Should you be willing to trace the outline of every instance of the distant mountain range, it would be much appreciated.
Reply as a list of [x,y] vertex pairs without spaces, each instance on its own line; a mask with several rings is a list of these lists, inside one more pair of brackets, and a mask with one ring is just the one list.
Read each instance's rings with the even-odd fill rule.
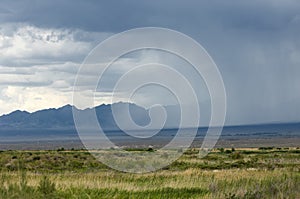
[[[88,109],[80,110],[75,107],[70,105],[67,105],[56,109],[54,108],[41,110],[31,113],[24,111],[17,110],[9,114],[4,115],[0,116],[0,129],[70,129],[75,127],[74,124],[72,109],[74,108],[79,111],[85,111]],[[119,110],[129,105],[129,108],[132,119],[136,124],[143,126],[147,125],[150,121],[149,112],[148,110],[135,104],[131,103],[127,103],[119,102],[111,105],[107,105],[103,104],[98,106],[94,108],[96,112],[98,121],[103,129],[110,130],[119,130],[118,126],[115,121],[112,112],[112,106],[115,110]],[[164,127],[169,128],[177,127],[178,123],[180,120],[180,110],[178,106],[165,106],[168,117]]]

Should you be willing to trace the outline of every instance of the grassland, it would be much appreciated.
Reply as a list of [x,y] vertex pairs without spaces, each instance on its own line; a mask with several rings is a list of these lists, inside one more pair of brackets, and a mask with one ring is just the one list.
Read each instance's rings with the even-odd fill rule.
[[113,170],[102,164],[87,152],[83,150],[66,150],[62,149],[49,151],[0,151],[0,198],[82,198],[202,198],[300,198],[300,148],[275,148],[269,147],[257,149],[215,149],[204,158],[198,158],[198,149],[191,149],[185,152],[181,158],[167,167],[155,172],[143,174],[135,174],[125,173]]

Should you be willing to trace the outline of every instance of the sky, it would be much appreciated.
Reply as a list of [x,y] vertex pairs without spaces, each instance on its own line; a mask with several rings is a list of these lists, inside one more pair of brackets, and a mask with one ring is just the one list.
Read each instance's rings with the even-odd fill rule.
[[[247,1],[229,0],[225,1],[215,0],[208,1],[194,0],[181,1],[175,0],[153,1],[129,0],[121,1],[96,1],[88,0],[84,1],[58,0],[47,1],[21,0],[12,1],[8,0],[1,0],[0,5],[0,115],[8,113],[18,109],[32,112],[41,109],[72,104],[72,94],[75,77],[80,66],[87,54],[100,42],[116,33],[139,27],[160,27],[169,28],[184,33],[197,41],[206,49],[217,65],[223,78],[227,96],[227,111],[226,124],[246,124],[272,122],[289,122],[300,121],[300,2],[296,0],[259,0]],[[122,71],[122,67],[142,62],[147,59],[176,64],[172,56],[162,56],[158,52],[148,51],[134,54],[124,57],[115,63],[115,69],[107,72],[107,89],[98,92],[97,103],[110,103],[111,87],[110,83]],[[148,105],[157,100],[164,103],[165,98],[160,89],[151,89],[146,92],[142,90],[136,96],[137,102],[148,100]],[[204,86],[200,83],[199,90],[203,89],[201,104],[205,105],[209,100]],[[119,96],[118,101],[126,100]],[[84,96],[92,93],[83,93]]]

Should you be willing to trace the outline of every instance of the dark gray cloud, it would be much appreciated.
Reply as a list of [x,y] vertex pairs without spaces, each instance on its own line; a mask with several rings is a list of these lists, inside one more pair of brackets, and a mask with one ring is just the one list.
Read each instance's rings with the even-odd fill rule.
[[137,17],[146,14],[147,10],[144,10],[147,6],[138,2],[130,1],[70,1],[61,1],[57,0],[51,1],[36,1],[27,0],[23,1],[7,1],[1,2],[5,9],[13,10],[13,13],[2,18],[2,22],[24,22],[43,27],[68,28],[78,28],[88,30],[107,32],[124,30],[131,26],[137,26],[142,25],[145,21],[143,17]]
[[[278,121],[300,121],[300,82],[299,78],[300,72],[300,0],[264,0],[242,1],[234,0],[222,1],[218,0],[206,1],[197,0],[179,1],[174,0],[156,1],[142,1],[138,0],[124,1],[95,1],[89,0],[83,1],[61,0],[45,1],[21,0],[14,1],[4,0],[0,4],[0,33],[10,39],[0,41],[1,58],[0,64],[7,66],[1,75],[31,73],[25,69],[13,71],[6,68],[11,67],[29,67],[33,70],[37,70],[46,82],[53,80],[53,85],[40,85],[62,90],[66,86],[72,85],[72,81],[79,64],[91,48],[110,34],[137,27],[150,26],[158,26],[175,29],[189,35],[204,46],[217,64],[223,76],[228,98],[228,123],[248,123]],[[52,32],[56,33],[61,36],[59,41],[66,42],[63,46],[45,39],[35,38],[40,34],[29,34],[43,31],[51,36]],[[20,42],[32,50],[17,48]],[[17,30],[21,30],[22,41],[16,34]],[[37,45],[31,45],[31,39],[35,39]],[[12,79],[10,86],[16,85]],[[112,78],[118,73],[111,73]],[[37,65],[43,65],[43,67],[34,67]],[[35,27],[28,31],[28,27]]]
[[217,26],[226,27],[275,30],[287,27],[292,20],[299,14],[300,2],[295,0],[281,1],[270,0],[262,1],[257,0],[251,1],[235,1],[237,0],[221,1],[216,0],[208,1],[200,1],[196,0],[182,1],[167,0],[162,2],[160,1],[141,1],[137,0],[125,1],[93,1],[89,0],[85,1],[74,1],[70,0],[64,1],[57,0],[49,1],[39,1],[25,0],[13,1],[5,0],[1,2],[2,9],[7,16],[1,18],[1,22],[23,22],[32,24],[37,26],[61,28],[78,28],[90,31],[117,32],[131,28],[143,26],[161,26],[168,27],[180,30],[184,29],[193,30]]

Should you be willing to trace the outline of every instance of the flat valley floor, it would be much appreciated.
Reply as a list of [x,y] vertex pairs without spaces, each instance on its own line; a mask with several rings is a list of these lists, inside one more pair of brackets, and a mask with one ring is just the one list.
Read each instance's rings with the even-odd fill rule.
[[[75,198],[96,198],[188,198],[262,198],[300,198],[300,147],[278,147],[262,146],[258,148],[216,148],[203,158],[199,158],[199,148],[190,148],[179,159],[168,166],[157,171],[143,174],[126,173],[111,169],[97,160],[85,150],[68,150],[61,148],[57,150],[0,150],[0,198],[6,199],[13,198]],[[133,153],[155,153],[155,149],[143,148],[126,148]]]

